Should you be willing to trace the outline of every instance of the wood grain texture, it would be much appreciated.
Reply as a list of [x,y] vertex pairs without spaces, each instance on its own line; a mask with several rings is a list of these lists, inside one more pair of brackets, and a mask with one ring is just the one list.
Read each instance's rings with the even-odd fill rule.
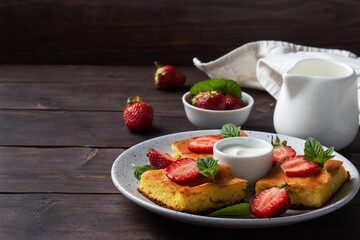
[[[44,110],[111,111],[122,111],[126,104],[126,99],[136,96],[142,97],[144,101],[148,101],[157,110],[165,110],[171,112],[182,110],[181,96],[195,83],[209,78],[203,72],[193,67],[176,67],[186,75],[186,85],[181,89],[173,91],[162,91],[154,87],[154,74],[156,70],[155,66],[132,67],[124,66],[76,66],[68,65],[64,66],[38,65],[36,68],[25,65],[0,65],[0,109],[25,109]],[[164,107],[165,103],[170,106],[166,108]]]
[[[111,179],[111,168],[114,161],[125,149],[112,149],[78,148],[74,147],[64,148],[42,148],[0,147],[0,192],[3,193],[67,193],[118,193]],[[147,158],[145,152],[143,159]]]
[[244,1],[228,0],[224,1],[202,0],[198,1],[142,0],[136,1],[116,0],[102,1],[98,0],[62,1],[43,0],[15,1],[0,0],[0,63],[61,64],[116,64],[151,65],[154,60],[179,65],[192,65],[192,58],[196,56],[205,61],[210,61],[248,42],[260,40],[281,40],[310,46],[345,49],[360,55],[360,2],[356,0],[343,1],[339,0],[322,1],[284,0],[268,1],[264,0]]
[[307,222],[281,227],[281,234],[278,228],[248,229],[221,229],[192,225],[175,221],[155,214],[136,205],[120,194],[112,195],[66,194],[28,194],[8,195],[0,194],[0,205],[1,217],[7,221],[0,221],[0,239],[12,239],[16,236],[23,239],[151,239],[181,239],[191,236],[195,238],[214,239],[231,239],[237,236],[248,239],[263,239],[264,236],[280,234],[284,236],[293,236],[296,232],[296,239],[317,239],[321,236],[325,239],[350,239],[360,233],[359,225],[360,221],[358,217],[351,218],[347,216],[353,216],[360,213],[359,199],[358,197],[340,210],[334,212],[325,217],[321,217]]
[[[0,110],[1,125],[0,126],[0,145],[5,146],[56,146],[60,147],[71,146],[94,147],[103,147],[126,148],[151,138],[173,133],[189,130],[197,130],[188,120],[183,110],[176,113],[155,112],[154,120],[151,128],[147,131],[141,133],[131,132],[127,129],[123,121],[121,112],[86,112],[64,111],[56,111]],[[245,130],[261,130],[274,133],[272,121],[264,122],[264,114],[259,106],[260,110],[254,110],[249,117],[248,121],[241,126]],[[259,113],[255,116],[255,111]]]
[[[197,130],[187,119],[181,99],[182,95],[187,92],[191,85],[208,77],[194,67],[181,67],[187,77],[186,87],[176,91],[161,91],[153,86],[153,78],[154,68],[145,66],[136,68],[119,66],[111,67],[107,66],[103,67],[45,66],[41,65],[34,67],[13,65],[15,66],[0,66],[0,73],[3,73],[0,82],[0,146],[58,146],[105,147],[126,148],[152,137],[189,130]],[[136,95],[141,96],[144,101],[152,105],[154,109],[154,121],[151,129],[144,133],[133,133],[128,130],[122,120],[122,111],[126,103],[126,99]],[[273,113],[275,100],[269,95],[257,90],[243,89],[254,97],[255,104],[247,122],[243,125],[243,129],[274,132],[272,120],[268,121],[266,116]]]

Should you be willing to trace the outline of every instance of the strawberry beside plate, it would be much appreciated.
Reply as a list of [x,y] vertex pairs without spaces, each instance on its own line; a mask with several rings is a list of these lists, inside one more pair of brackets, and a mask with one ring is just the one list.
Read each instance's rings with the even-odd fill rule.
[[[215,134],[219,134],[221,130],[199,130],[179,133],[162,136],[145,141],[134,146],[123,152],[114,162],[111,171],[111,176],[114,183],[118,190],[126,197],[140,206],[145,208],[155,213],[175,220],[194,224],[214,227],[231,228],[256,228],[282,226],[310,220],[325,215],[338,209],[348,203],[358,192],[360,185],[359,173],[355,166],[347,159],[337,152],[334,151],[335,159],[342,161],[345,169],[349,171],[351,178],[329,202],[321,208],[317,209],[290,209],[283,215],[277,218],[265,219],[256,219],[251,216],[235,218],[221,218],[198,215],[179,212],[159,206],[142,196],[137,190],[139,183],[133,175],[133,168],[131,164],[140,166],[148,163],[147,153],[150,148],[154,148],[159,151],[171,154],[175,153],[170,148],[172,142],[196,136],[202,136]],[[271,142],[271,137],[279,136],[280,139],[285,140],[293,147],[298,154],[303,154],[305,140],[297,138],[271,133],[252,131],[245,131],[249,136],[259,138]],[[253,193],[249,192],[249,198],[254,198]]]

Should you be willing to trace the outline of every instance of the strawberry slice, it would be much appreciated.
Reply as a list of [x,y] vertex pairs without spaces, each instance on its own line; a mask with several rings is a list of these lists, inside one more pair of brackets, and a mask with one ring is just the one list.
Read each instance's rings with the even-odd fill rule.
[[296,154],[296,152],[292,147],[288,146],[286,141],[282,141],[282,143],[278,137],[277,136],[275,141],[274,143],[272,139],[271,142],[274,147],[273,154],[273,161],[272,165],[275,166],[280,165],[283,160],[289,157],[294,157]]
[[283,172],[289,177],[300,177],[305,176],[312,172],[313,171],[318,167],[316,163],[312,161],[308,160],[304,160],[305,156],[301,155],[284,159],[280,166]]
[[188,144],[188,148],[191,152],[198,153],[213,153],[213,147],[216,142],[222,139],[222,137],[214,135],[208,135],[210,136],[206,136],[200,137],[192,141]]
[[265,190],[258,194],[252,202],[250,206],[251,213],[258,218],[270,218],[279,216],[285,212],[290,207],[291,201],[287,189],[283,187],[279,188],[274,187]]
[[280,165],[283,160],[290,157],[294,157],[296,154],[296,152],[292,147],[288,146],[282,146],[284,147],[280,147],[274,148],[273,153],[273,164],[271,165],[275,166]]
[[189,158],[183,158],[176,161],[165,169],[165,173],[168,178],[178,183],[183,183],[190,182],[196,179],[201,176],[201,173],[199,173],[199,167],[198,169],[196,160]]
[[150,165],[151,165],[157,169],[161,169],[165,168],[170,165],[177,160],[168,154],[160,152],[154,149],[150,149],[147,155],[149,158]]

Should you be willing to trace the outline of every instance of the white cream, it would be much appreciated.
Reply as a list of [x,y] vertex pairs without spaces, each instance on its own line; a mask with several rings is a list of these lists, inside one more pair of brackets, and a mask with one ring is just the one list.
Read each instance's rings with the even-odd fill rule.
[[234,144],[226,146],[220,150],[224,153],[226,154],[238,156],[248,157],[265,154],[267,151],[268,153],[268,149],[264,148],[258,148],[248,147],[241,145],[237,144]]

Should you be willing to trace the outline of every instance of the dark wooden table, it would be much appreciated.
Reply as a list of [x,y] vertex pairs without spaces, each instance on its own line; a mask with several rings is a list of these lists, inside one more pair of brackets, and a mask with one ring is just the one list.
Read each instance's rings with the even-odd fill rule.
[[[256,229],[219,229],[192,225],[171,220],[150,212],[131,202],[118,191],[112,182],[110,174],[111,167],[117,156],[130,147],[145,140],[159,136],[182,131],[197,130],[187,121],[181,101],[181,96],[195,82],[207,79],[205,75],[193,67],[179,67],[187,77],[187,84],[183,89],[176,91],[161,91],[153,87],[154,67],[134,66],[99,66],[1,65],[0,73],[0,239],[184,239],[192,235],[206,239],[254,238],[280,235],[295,239],[347,239],[360,236],[360,199],[359,194],[347,205],[325,216],[299,224],[278,228]],[[122,119],[122,111],[127,98],[138,95],[154,107],[155,118],[151,130],[141,133],[133,133],[127,130]],[[272,117],[275,104],[275,100],[265,92],[248,89],[243,89],[254,97],[255,105],[249,119],[242,127],[246,130],[274,132]],[[359,134],[353,144],[340,152],[359,168],[360,146]]]

